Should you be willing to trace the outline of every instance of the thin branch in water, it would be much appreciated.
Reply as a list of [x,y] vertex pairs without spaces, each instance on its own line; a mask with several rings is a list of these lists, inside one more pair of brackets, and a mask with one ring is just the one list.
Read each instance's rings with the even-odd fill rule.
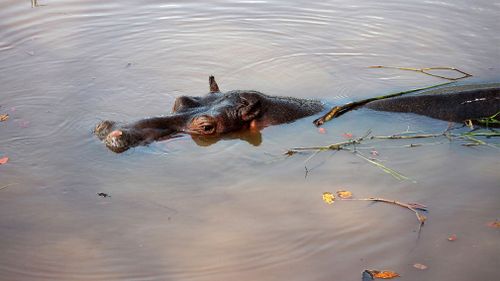
[[427,211],[427,207],[424,205],[417,203],[405,203],[394,200],[390,200],[382,198],[381,198],[369,197],[371,198],[351,199],[353,198],[345,199],[340,198],[339,201],[367,201],[382,202],[392,204],[409,209],[415,213],[418,221],[419,221],[419,233],[421,228],[427,219],[428,218],[424,215],[420,214],[417,210]]
[[[309,157],[306,161],[305,164],[320,152],[328,150],[333,150],[338,151],[342,150],[351,152],[357,156],[381,169],[395,178],[399,180],[408,180],[415,181],[404,175],[382,164],[374,159],[364,156],[360,151],[368,148],[364,146],[360,147],[357,145],[366,144],[364,141],[371,142],[371,144],[387,140],[402,140],[445,137],[450,141],[458,139],[468,141],[470,141],[461,145],[466,146],[477,146],[482,145],[491,147],[496,149],[500,148],[497,144],[491,144],[476,138],[474,136],[491,137],[500,137],[500,132],[494,131],[490,131],[486,132],[482,131],[472,131],[460,134],[454,134],[449,132],[450,128],[448,127],[443,133],[427,134],[416,134],[412,135],[400,134],[391,135],[387,136],[377,135],[369,137],[371,130],[361,137],[324,146],[301,147],[297,147],[290,149],[283,154],[291,156],[297,153],[303,153],[309,151],[314,151],[314,154]],[[445,141],[437,141],[429,143],[413,143],[405,145],[393,147],[391,148],[413,148],[428,145],[434,145],[446,143]],[[306,176],[309,171],[306,166]]]
[[16,183],[12,183],[5,185],[1,187],[0,186],[0,190],[6,189],[7,187],[18,184]]
[[371,134],[371,130],[368,130],[363,136],[358,138],[352,139],[350,139],[346,141],[335,143],[328,145],[324,146],[304,147],[297,147],[290,149],[283,154],[288,155],[290,156],[298,152],[304,151],[317,150],[318,152],[326,150],[341,150],[346,146],[355,144],[359,144],[366,138]]
[[[468,77],[472,77],[472,75],[461,70],[453,67],[438,67],[416,68],[400,67],[388,66],[384,66],[378,65],[376,66],[369,66],[369,68],[386,68],[402,70],[409,71],[419,72],[427,75],[444,79],[452,81],[460,80]],[[435,74],[428,72],[433,70],[449,70],[457,72],[461,74],[462,74],[462,76],[454,78],[455,77],[449,77]]]
[[381,136],[372,136],[371,139],[410,139],[427,138],[431,138],[440,137],[444,135],[444,133],[439,133],[441,134],[425,134],[407,135],[399,135]]

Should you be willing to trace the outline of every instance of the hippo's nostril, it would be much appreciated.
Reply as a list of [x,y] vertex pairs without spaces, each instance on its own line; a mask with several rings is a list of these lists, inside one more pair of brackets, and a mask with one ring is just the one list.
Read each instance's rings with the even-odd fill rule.
[[121,133],[122,134],[115,134],[111,133],[106,137],[104,141],[107,147],[111,150],[117,153],[120,153],[126,151],[130,146],[128,141],[129,137],[125,134]]
[[107,121],[103,121],[96,125],[93,131],[94,134],[101,140],[105,139],[107,135],[111,132],[115,122],[110,121],[106,120]]

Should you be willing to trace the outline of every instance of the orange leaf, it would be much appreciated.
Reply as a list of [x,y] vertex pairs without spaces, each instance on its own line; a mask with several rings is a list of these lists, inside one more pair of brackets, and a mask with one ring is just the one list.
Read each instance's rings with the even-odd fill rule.
[[0,158],[0,164],[4,164],[8,162],[9,158],[7,157],[2,157],[4,158]]
[[496,221],[489,222],[487,225],[490,227],[495,228],[500,228],[500,221],[496,220]]
[[352,192],[344,190],[338,190],[337,193],[338,196],[343,199],[347,199],[352,197],[353,196]]
[[416,263],[412,266],[414,267],[421,270],[424,270],[428,268],[426,265],[418,263]]
[[9,115],[7,114],[0,114],[0,122],[5,121],[9,119]]
[[353,134],[351,133],[345,133],[342,135],[344,138],[351,139],[353,138]]
[[318,131],[320,134],[325,134],[326,133],[326,129],[324,128],[319,128]]
[[374,274],[375,279],[376,278],[385,279],[390,279],[401,276],[397,273],[392,271],[381,271],[381,272]]
[[367,272],[374,278],[385,279],[390,279],[398,277],[400,277],[401,276],[397,273],[392,271],[387,271],[369,270],[364,270]]
[[323,200],[324,201],[328,204],[333,204],[335,199],[335,196],[330,192],[324,192],[322,196]]
[[447,241],[456,241],[457,239],[457,235],[455,234],[450,235],[447,239],[449,240]]

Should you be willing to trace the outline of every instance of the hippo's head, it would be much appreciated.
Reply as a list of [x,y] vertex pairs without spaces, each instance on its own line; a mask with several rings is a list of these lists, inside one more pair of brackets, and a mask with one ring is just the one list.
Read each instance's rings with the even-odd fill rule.
[[175,127],[179,132],[183,132],[195,135],[213,135],[226,133],[240,130],[248,127],[253,120],[257,119],[264,110],[262,106],[264,97],[262,94],[254,91],[232,91],[225,93],[211,93],[204,97],[192,97],[184,96],[177,98],[174,104],[172,116],[181,117],[177,119],[179,127]]
[[288,98],[280,98],[268,96],[256,91],[242,91],[238,90],[221,93],[215,79],[211,75],[209,79],[210,93],[202,97],[181,96],[175,100],[171,115],[146,119],[128,125],[120,126],[110,121],[103,121],[95,127],[94,132],[100,139],[104,141],[109,149],[116,152],[122,152],[131,147],[152,142],[156,140],[168,138],[179,133],[185,133],[195,136],[217,136],[231,132],[239,131],[246,128],[288,122],[320,111],[322,107],[320,102]]

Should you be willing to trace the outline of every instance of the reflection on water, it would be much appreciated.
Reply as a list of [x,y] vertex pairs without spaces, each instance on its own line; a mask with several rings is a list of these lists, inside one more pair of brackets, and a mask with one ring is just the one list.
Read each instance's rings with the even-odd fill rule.
[[[9,163],[0,166],[0,186],[16,183],[0,190],[0,275],[2,280],[237,280],[360,280],[362,271],[368,268],[397,270],[405,280],[493,280],[498,274],[498,231],[484,225],[499,216],[498,149],[486,146],[470,147],[446,141],[411,149],[402,147],[410,142],[375,142],[358,149],[377,150],[379,161],[416,181],[398,181],[370,164],[347,153],[333,152],[287,158],[281,154],[290,147],[333,143],[344,140],[343,133],[359,136],[371,128],[377,136],[409,131],[436,133],[445,130],[449,123],[419,116],[357,110],[327,124],[322,134],[310,123],[317,115],[289,124],[265,128],[261,133],[238,133],[221,140],[184,136],[132,149],[120,155],[110,152],[92,134],[93,125],[105,119],[127,122],[140,118],[168,114],[176,96],[205,94],[207,75],[216,75],[225,89],[255,89],[267,94],[321,99],[332,105],[366,97],[441,83],[440,79],[410,72],[366,68],[371,65],[389,65],[409,67],[453,66],[475,75],[461,83],[498,82],[499,38],[497,20],[500,4],[490,1],[459,3],[455,1],[326,1],[314,3],[307,1],[149,1],[142,3],[126,0],[113,2],[66,0],[32,2],[4,0],[0,4],[0,114],[9,113],[10,119],[0,124],[0,157],[9,156]],[[413,213],[390,206],[363,202],[337,202],[331,207],[322,202],[321,193],[346,188],[359,197],[375,196],[426,204],[431,212],[418,240]],[[429,266],[424,272],[412,267],[415,262]],[[458,240],[451,243],[445,238],[456,233]],[[110,193],[109,199],[95,195],[100,192]],[[304,165],[310,170],[304,179]]]
[[210,136],[196,135],[191,136],[193,140],[197,145],[202,146],[207,146],[212,145],[216,143],[221,140],[239,140],[244,141],[254,146],[259,146],[262,142],[262,135],[260,131],[256,130],[244,130],[242,131],[234,132],[223,135]]

